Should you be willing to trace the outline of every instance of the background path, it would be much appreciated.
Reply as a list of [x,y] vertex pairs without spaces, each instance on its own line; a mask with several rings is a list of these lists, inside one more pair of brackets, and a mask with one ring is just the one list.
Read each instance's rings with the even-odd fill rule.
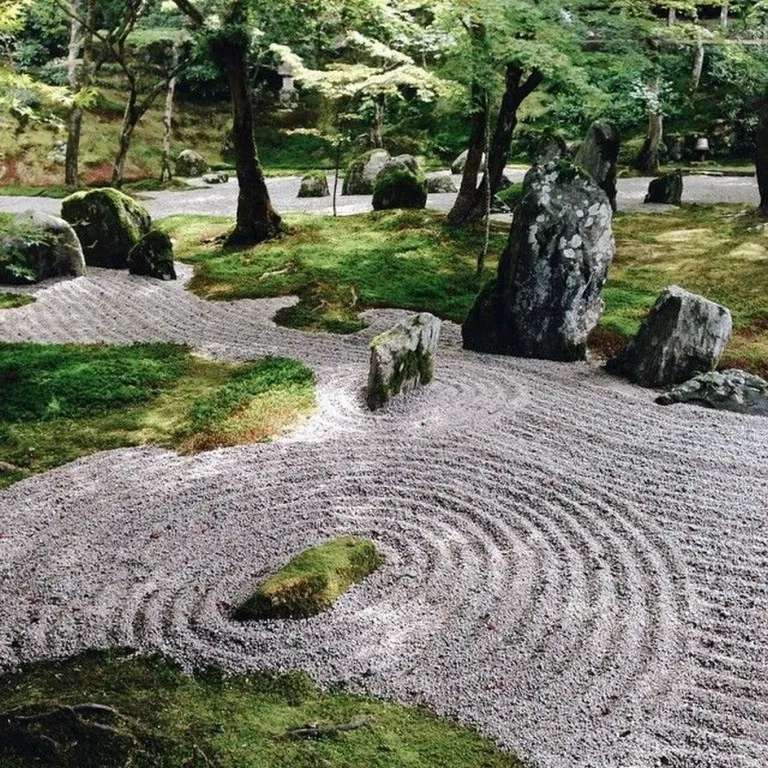
[[[237,184],[234,178],[224,185],[202,186],[191,190],[144,193],[142,203],[154,219],[178,213],[189,213],[234,216],[237,198]],[[756,205],[759,201],[756,179],[752,177],[685,176],[683,202],[708,203],[729,202]],[[300,177],[275,177],[267,180],[270,195],[277,210],[283,213],[304,211],[325,214],[332,213],[331,198],[297,198],[300,182]],[[659,209],[665,206],[643,206],[643,200],[648,188],[649,178],[618,179],[618,206],[620,210]],[[60,212],[61,200],[36,197],[0,197],[0,211],[20,212],[30,208],[56,214]],[[371,211],[371,196],[339,196],[337,200],[338,213],[342,215]],[[455,193],[429,195],[428,208],[447,211],[453,204]],[[512,181],[521,181],[525,171],[511,167],[506,173]],[[455,176],[457,187],[461,177]],[[199,185],[203,183],[198,180],[192,180]]]

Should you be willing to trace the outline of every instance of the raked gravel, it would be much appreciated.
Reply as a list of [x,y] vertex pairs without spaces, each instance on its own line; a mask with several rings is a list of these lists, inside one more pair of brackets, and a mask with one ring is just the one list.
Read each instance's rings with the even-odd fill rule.
[[[319,413],[281,441],[183,457],[151,446],[97,454],[0,490],[0,669],[93,646],[127,645],[164,650],[188,666],[213,661],[234,672],[264,668],[305,668],[320,684],[343,681],[351,688],[430,708],[476,726],[538,766],[549,768],[682,766],[758,768],[768,765],[768,421],[682,405],[664,408],[653,404],[654,394],[606,376],[597,367],[485,356],[462,351],[457,326],[445,323],[433,385],[373,415],[361,400],[371,336],[405,314],[394,311],[368,312],[369,329],[349,337],[311,334],[276,327],[270,318],[290,299],[205,303],[183,289],[187,266],[173,284],[102,270],[32,289],[38,303],[0,313],[0,340],[86,342],[179,341],[214,359],[244,360],[270,353],[298,357],[319,374]],[[237,624],[226,611],[263,577],[302,549],[343,532],[371,537],[385,554],[386,564],[321,615],[306,621]]]

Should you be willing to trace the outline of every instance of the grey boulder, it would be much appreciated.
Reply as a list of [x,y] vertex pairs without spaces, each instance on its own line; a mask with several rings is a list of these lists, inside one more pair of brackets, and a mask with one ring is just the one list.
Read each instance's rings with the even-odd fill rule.
[[86,266],[82,248],[74,229],[64,219],[44,213],[30,210],[15,216],[7,231],[0,234],[0,283],[11,284],[28,284],[58,276],[77,277],[85,274]]
[[[466,164],[468,156],[468,150],[465,150],[455,159],[451,165],[451,172],[454,174],[459,175],[463,174]],[[480,167],[480,171],[485,171],[486,163],[486,156],[483,154]]]
[[700,374],[658,397],[655,402],[664,405],[679,403],[692,403],[719,410],[723,410],[752,415],[768,416],[768,381],[739,369],[730,369],[723,371],[712,371]]
[[682,383],[699,373],[710,371],[715,367],[730,338],[732,327],[731,315],[728,309],[705,298],[673,285],[664,290],[641,325],[636,335],[618,356],[608,361],[607,368],[609,372],[624,376],[644,387],[657,387]]
[[214,171],[214,172],[203,174],[202,179],[204,183],[212,185],[226,183],[229,181],[229,174],[223,171]]
[[366,393],[366,402],[372,410],[378,409],[399,394],[408,392],[431,381],[434,373],[434,359],[439,337],[441,321],[430,313],[420,313],[398,324],[388,331],[373,339],[371,343],[371,353],[369,375]]
[[177,175],[184,177],[197,177],[207,173],[210,169],[209,165],[202,155],[190,149],[186,149],[181,151],[177,157],[175,164],[175,171]]
[[652,180],[649,184],[648,191],[644,201],[646,203],[669,204],[680,205],[683,191],[683,176],[681,170],[677,170]]
[[616,186],[617,164],[619,149],[619,142],[618,135],[613,125],[605,120],[597,120],[591,124],[584,139],[581,144],[573,162],[591,176],[608,197],[613,211],[616,212]]
[[451,173],[447,172],[430,175],[427,179],[427,189],[429,194],[437,194],[454,193],[458,192],[458,188],[454,182]]
[[611,225],[612,214],[608,198],[592,179],[563,160],[532,167],[526,175],[507,246],[500,259],[497,276],[479,295],[462,328],[463,347],[471,350],[538,358],[571,361],[585,358],[587,337],[600,318],[604,308],[601,293],[615,249]]
[[368,152],[361,156],[351,163],[346,172],[342,188],[342,195],[368,195],[373,194],[375,181],[380,172],[390,159],[389,153],[380,149]]
[[317,171],[305,175],[301,180],[300,188],[298,194],[299,198],[324,197],[330,195],[327,177],[325,172]]

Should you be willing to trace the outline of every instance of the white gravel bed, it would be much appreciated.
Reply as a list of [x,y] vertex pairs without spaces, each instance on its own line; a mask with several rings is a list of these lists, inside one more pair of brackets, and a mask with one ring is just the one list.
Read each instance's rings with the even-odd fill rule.
[[[277,328],[270,318],[288,299],[205,303],[175,284],[92,268],[87,277],[32,287],[37,303],[0,313],[0,339],[56,342],[177,340],[217,359],[243,360],[269,353],[298,357],[319,373],[319,413],[285,440],[182,457],[150,446],[96,454],[0,491],[0,669],[89,647],[123,645],[164,650],[187,666],[213,661],[234,672],[267,668],[303,668],[322,684],[344,681],[350,688],[428,707],[472,724],[542,768],[763,767],[768,764],[768,421],[687,406],[657,407],[653,393],[610,378],[589,364],[561,364],[480,355],[460,350],[458,327],[445,323],[434,384],[392,407],[371,415],[359,398],[367,373],[367,340],[404,313],[369,311],[370,329],[346,338]],[[372,538],[386,556],[386,564],[322,615],[304,621],[238,624],[226,612],[265,575],[308,546],[346,532]]]

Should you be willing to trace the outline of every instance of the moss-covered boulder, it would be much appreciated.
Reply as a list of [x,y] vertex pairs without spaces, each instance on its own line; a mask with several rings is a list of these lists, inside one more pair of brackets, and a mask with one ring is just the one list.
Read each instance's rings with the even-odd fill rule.
[[450,172],[441,172],[443,173],[434,174],[427,179],[428,191],[431,194],[457,193],[458,189]]
[[157,230],[152,230],[141,239],[130,251],[127,259],[129,272],[133,274],[147,276],[165,280],[176,280],[176,275],[173,260],[173,247],[169,236],[164,232]]
[[298,198],[323,197],[328,196],[330,193],[326,174],[322,171],[313,171],[302,177],[300,188],[298,194]]
[[368,406],[373,410],[380,408],[398,394],[409,392],[419,386],[428,384],[432,380],[434,372],[434,358],[438,343],[441,321],[430,313],[420,313],[400,323],[385,333],[373,339],[371,343],[371,354],[366,399]]
[[385,210],[407,208],[423,209],[426,205],[427,197],[427,180],[425,174],[413,156],[407,155],[401,155],[389,160],[376,178],[373,195],[373,210]]
[[652,180],[649,184],[648,191],[644,201],[646,203],[667,204],[680,205],[683,191],[683,178],[682,171],[678,169]]
[[376,570],[383,560],[372,542],[352,536],[343,536],[306,550],[290,561],[273,576],[259,586],[253,595],[234,611],[233,616],[236,620],[284,619],[307,618],[327,609],[352,586]]
[[64,199],[62,203],[62,218],[69,222],[76,232],[83,249],[86,264],[90,266],[123,269],[127,268],[127,258],[130,251],[150,230],[151,219],[147,211],[133,199],[115,189],[97,189],[97,190],[78,192]]
[[86,268],[83,252],[75,231],[65,220],[40,212],[28,211],[17,215],[5,226],[0,234],[0,284],[28,284],[54,277],[67,276],[75,277],[84,275]]
[[347,169],[342,188],[342,195],[369,195],[373,193],[376,179],[390,158],[389,152],[380,149],[366,152],[352,162]]
[[195,151],[190,149],[186,149],[181,151],[177,157],[175,164],[175,169],[176,175],[184,177],[197,177],[207,173],[210,169],[210,166],[202,155]]

